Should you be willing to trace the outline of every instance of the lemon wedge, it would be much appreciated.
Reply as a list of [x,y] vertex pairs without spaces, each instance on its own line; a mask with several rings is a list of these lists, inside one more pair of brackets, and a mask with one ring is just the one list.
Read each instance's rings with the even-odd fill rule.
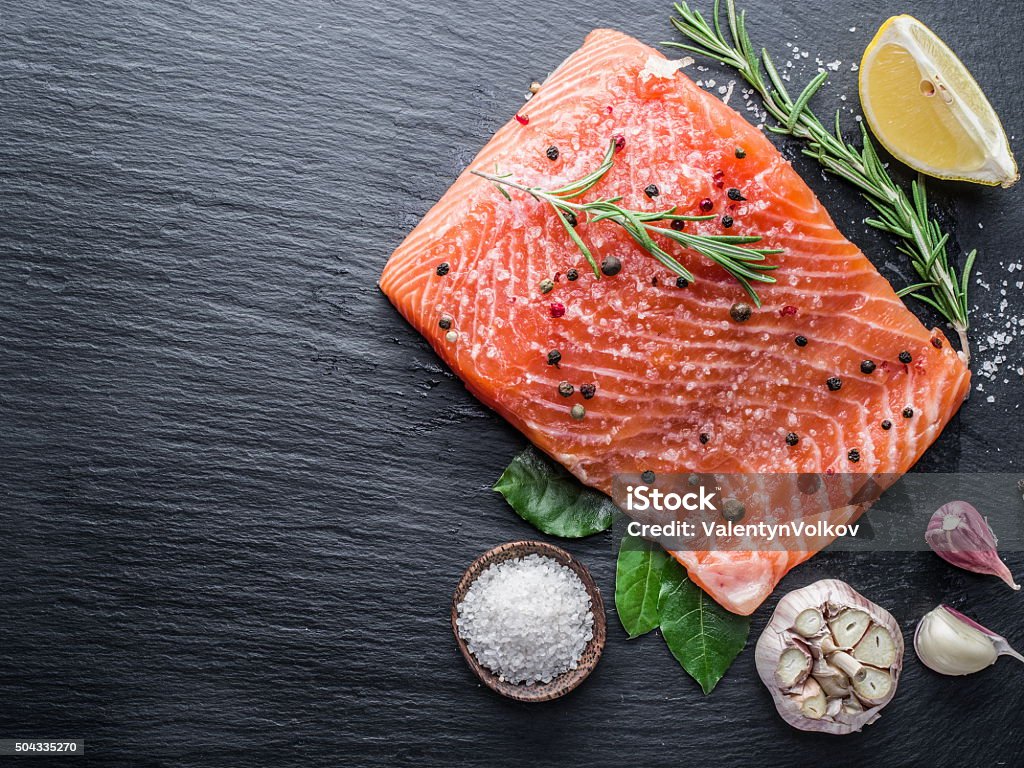
[[966,67],[939,37],[917,19],[907,14],[889,18],[880,28],[864,53],[859,71],[859,95],[868,124],[879,141],[892,155],[912,168],[930,176],[1007,187],[1019,180],[1018,169],[999,118]]

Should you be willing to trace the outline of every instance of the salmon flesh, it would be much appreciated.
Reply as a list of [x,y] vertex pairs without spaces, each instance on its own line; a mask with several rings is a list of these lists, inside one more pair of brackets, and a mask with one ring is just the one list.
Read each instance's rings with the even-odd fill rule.
[[[653,49],[616,31],[598,30],[552,74],[516,117],[503,126],[392,255],[380,279],[381,289],[475,395],[586,484],[611,494],[615,477],[624,473],[861,473],[895,478],[907,471],[941,432],[969,392],[969,371],[939,329],[926,329],[857,247],[844,238],[810,189],[763,134],[722,101],[698,87]],[[738,323],[729,310],[749,298],[731,276],[707,259],[672,243],[661,244],[697,278],[685,287],[613,222],[580,223],[577,230],[599,263],[609,255],[621,259],[621,272],[598,279],[549,206],[514,188],[509,202],[473,171],[509,173],[524,184],[555,188],[596,169],[613,138],[620,140],[613,169],[580,200],[623,195],[623,207],[654,211],[678,205],[678,213],[699,215],[709,206],[715,219],[685,224],[688,232],[762,236],[756,247],[779,248],[775,285],[754,284],[764,305]],[[825,544],[795,551],[674,551],[697,583],[726,609],[748,615],[766,598],[785,573]],[[574,385],[572,396],[559,394],[561,381]],[[584,384],[596,388],[589,400],[579,394]],[[571,414],[577,404],[585,409],[582,419]],[[876,364],[869,374],[862,370],[863,360]]]

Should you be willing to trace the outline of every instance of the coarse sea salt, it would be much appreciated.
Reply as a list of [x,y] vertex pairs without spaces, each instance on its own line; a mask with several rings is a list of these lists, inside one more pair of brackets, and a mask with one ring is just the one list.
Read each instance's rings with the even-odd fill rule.
[[516,684],[547,683],[563,672],[576,668],[587,644],[593,637],[594,618],[590,598],[582,582],[575,572],[550,557],[532,554],[491,565],[475,579],[458,606],[457,626],[470,651],[479,662],[504,680]]

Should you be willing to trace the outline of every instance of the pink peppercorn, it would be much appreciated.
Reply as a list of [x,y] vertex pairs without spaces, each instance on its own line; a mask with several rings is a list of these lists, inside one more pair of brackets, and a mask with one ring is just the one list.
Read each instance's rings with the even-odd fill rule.
[[627,142],[623,134],[618,134],[613,137],[616,151],[622,150]]
[[707,212],[712,210],[714,206],[713,201],[709,198],[705,198],[700,202],[699,206],[702,211]]
[[557,302],[550,304],[550,311],[551,317],[555,318],[559,318],[564,316],[566,310],[564,304]]
[[515,118],[520,124],[526,126],[529,122],[529,118],[527,115],[523,115],[515,114]]
[[796,315],[798,311],[797,307],[790,305],[786,305],[779,310],[779,314],[783,317],[792,316]]

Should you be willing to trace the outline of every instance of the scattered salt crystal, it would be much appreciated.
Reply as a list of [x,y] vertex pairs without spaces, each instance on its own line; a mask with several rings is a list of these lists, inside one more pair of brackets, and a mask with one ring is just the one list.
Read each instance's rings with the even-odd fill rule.
[[842,63],[841,61],[837,59],[825,65],[830,71],[838,71]]
[[856,26],[853,26],[849,28],[849,32],[852,32],[850,33],[856,32]]
[[684,66],[684,59],[676,60],[670,60],[654,55],[648,57],[643,69],[640,73],[640,77],[642,81],[646,82],[652,78],[667,79],[672,79],[677,71]]
[[491,565],[475,579],[457,608],[459,633],[476,659],[503,680],[516,684],[523,683],[548,682],[563,672],[576,668],[587,644],[593,637],[594,618],[589,595],[577,574],[550,557],[533,554]]
[[730,80],[727,87],[724,92],[723,103],[728,104],[733,92],[735,84],[735,80]]

